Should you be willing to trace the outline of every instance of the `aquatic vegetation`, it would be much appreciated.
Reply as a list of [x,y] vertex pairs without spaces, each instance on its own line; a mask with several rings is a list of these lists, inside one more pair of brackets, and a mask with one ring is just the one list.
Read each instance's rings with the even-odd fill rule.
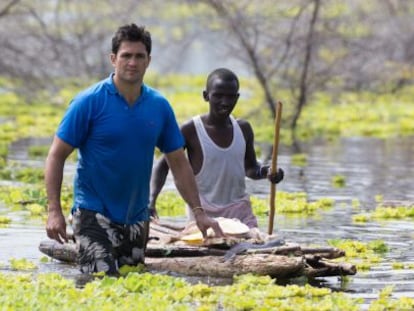
[[44,158],[46,157],[50,146],[48,145],[46,146],[29,146],[28,149],[28,153],[29,157],[34,158],[40,158],[38,157]]
[[358,222],[364,222],[376,220],[393,220],[406,219],[410,219],[414,218],[414,206],[409,206],[401,204],[402,205],[385,206],[381,201],[377,206],[374,211],[365,213],[357,214],[352,217],[353,221]]
[[298,131],[301,135],[301,139],[307,139],[315,137],[323,137],[327,139],[334,139],[340,137],[365,136],[383,138],[390,137],[414,135],[414,124],[406,122],[414,116],[414,107],[409,101],[411,91],[407,88],[407,97],[403,92],[400,94],[373,94],[368,92],[350,93],[344,92],[334,98],[325,93],[316,94],[310,104],[306,106],[298,123]]
[[[314,214],[317,210],[322,209],[331,208],[334,204],[335,200],[328,198],[322,198],[314,202],[308,202],[306,194],[302,192],[290,193],[278,191],[276,194],[277,206],[278,213],[305,215]],[[185,215],[185,203],[181,197],[174,191],[163,191],[160,195],[157,201],[157,211],[159,216],[178,216]],[[258,216],[258,217],[267,215],[269,211],[269,200],[251,195],[251,201],[254,214]]]
[[46,207],[37,203],[26,204],[26,209],[29,211],[32,216],[40,216],[45,215],[46,211]]
[[11,258],[10,260],[9,258],[10,265],[12,270],[33,270],[37,269],[37,265],[30,261],[25,258],[15,259],[17,258]]
[[44,169],[42,168],[33,168],[25,167],[27,168],[22,168],[15,171],[12,175],[12,179],[26,183],[32,183],[30,184],[43,182],[44,178]]
[[0,214],[0,225],[5,225],[11,223],[11,219],[10,218],[6,216],[1,216]]
[[361,203],[360,202],[358,199],[352,199],[351,206],[356,209],[359,208],[360,208]]
[[397,270],[400,269],[404,269],[405,267],[404,263],[400,262],[393,262],[392,264],[392,268]]
[[130,273],[136,272],[138,273],[142,273],[146,271],[146,269],[144,265],[142,264],[138,264],[137,266],[123,265],[124,266],[120,267],[119,272],[122,276],[124,276]]
[[[33,185],[11,186],[0,186],[0,200],[9,208],[15,210],[28,210],[33,215],[42,216],[46,215],[46,192],[45,187],[41,184],[38,183]],[[73,195],[72,186],[63,185],[61,197],[62,206],[64,213],[69,213],[73,202]]]
[[[322,198],[318,200],[310,203],[307,199],[307,194],[303,192],[299,192],[291,193],[279,191],[276,193],[277,211],[279,213],[294,215],[310,215],[314,214],[317,210],[322,209],[332,208],[335,202],[332,198]],[[267,200],[253,196],[251,196],[252,207],[255,215],[260,216],[264,216],[268,214],[269,210],[269,200]]]
[[294,285],[280,286],[274,284],[274,280],[268,277],[262,277],[251,275],[235,276],[233,284],[224,286],[210,286],[201,283],[193,285],[180,278],[164,275],[132,272],[123,277],[117,278],[109,277],[97,278],[87,284],[82,288],[78,288],[73,280],[68,280],[57,274],[39,274],[35,277],[30,274],[17,275],[13,277],[0,273],[0,305],[7,310],[95,310],[99,309],[108,310],[134,310],[144,305],[146,310],[270,310],[359,310],[358,304],[363,300],[350,298],[345,293],[337,293],[325,288],[318,288],[308,285],[302,286]]
[[373,213],[372,212],[371,217],[374,219],[394,219],[413,218],[414,216],[414,207],[400,206],[396,206],[398,207],[377,207]]
[[373,240],[369,242],[363,242],[355,240],[343,239],[336,239],[332,240],[328,240],[328,244],[334,247],[344,250],[346,255],[342,257],[335,260],[342,262],[347,262],[352,263],[356,265],[358,270],[368,270],[375,264],[382,262],[385,254],[389,250],[387,246],[384,241],[380,240]]
[[[236,277],[233,285],[213,287],[203,284],[190,285],[182,279],[145,273],[140,267],[124,267],[123,278],[118,279],[103,277],[87,284],[84,288],[77,288],[73,281],[57,275],[27,274],[21,276],[20,271],[37,269],[32,262],[12,258],[11,265],[20,275],[0,274],[0,307],[6,310],[87,310],[99,309],[108,310],[136,310],[138,306],[144,306],[149,310],[301,310],[359,310],[360,300],[351,299],[342,293],[334,293],[325,288],[314,288],[310,286],[276,286],[271,279],[252,276]],[[412,97],[366,94],[346,94],[333,98],[325,94],[319,94],[306,106],[298,125],[298,135],[303,141],[318,137],[330,140],[345,136],[366,136],[385,137],[414,134]],[[43,187],[43,172],[39,169],[24,169],[7,162],[9,144],[24,137],[51,137],[70,99],[77,90],[66,88],[61,91],[51,104],[40,104],[24,105],[18,94],[0,93],[0,116],[5,117],[0,125],[0,178],[31,184],[14,187],[0,187],[0,200],[11,210],[28,210],[33,217],[45,216],[46,196]],[[178,80],[178,76],[166,76],[164,79],[157,77],[158,84],[166,90],[180,123],[195,114],[204,113],[207,109],[199,93],[204,87],[205,77],[189,77]],[[242,97],[234,113],[236,117],[248,117],[255,131],[257,142],[271,142],[273,137],[273,123],[266,109],[260,109],[262,102],[259,91],[251,81],[242,81],[242,86],[250,92]],[[359,270],[369,269],[383,260],[382,256],[389,249],[383,241],[364,243],[356,241],[346,243],[340,240],[335,246],[346,250],[347,256],[343,261],[356,261]],[[277,213],[305,217],[323,209],[332,207],[335,202],[329,198],[308,203],[306,193],[285,193],[277,191]],[[392,288],[385,288],[379,293],[380,298],[371,303],[368,310],[414,310],[413,299],[404,297],[397,299],[392,298]],[[354,215],[354,221],[413,218],[413,208],[380,206],[373,213]],[[165,192],[160,195],[157,208],[160,216],[183,216],[185,204],[178,195]],[[252,197],[252,203],[255,215],[266,216],[270,207],[267,199]],[[63,186],[62,201],[64,212],[68,214],[72,203],[72,186]],[[48,146],[29,147],[29,157],[45,157]],[[305,153],[292,156],[292,165],[305,166],[307,161]],[[281,128],[281,144],[291,144],[289,129]],[[413,268],[414,264],[393,262],[393,268]],[[0,216],[0,224],[12,222],[9,218]],[[281,98],[290,98],[280,89]],[[289,116],[287,104],[283,116]],[[359,207],[358,203],[353,201],[352,206]],[[76,152],[70,158],[76,160]],[[383,201],[379,195],[376,202]],[[48,258],[43,258],[39,261],[44,262]],[[179,90],[176,85],[182,86]]]
[[342,175],[336,175],[332,177],[332,185],[335,187],[340,188],[345,186],[346,184],[346,177]]
[[295,166],[304,167],[307,165],[307,154],[301,153],[296,153],[298,154],[293,154],[291,157],[291,164]]
[[176,216],[185,215],[185,202],[176,192],[170,191],[163,191],[159,196],[157,200],[157,204],[156,208],[159,216]]
[[393,286],[387,286],[381,290],[379,294],[379,298],[373,301],[369,306],[368,311],[396,310],[414,310],[414,298],[402,297],[398,299],[392,299]]

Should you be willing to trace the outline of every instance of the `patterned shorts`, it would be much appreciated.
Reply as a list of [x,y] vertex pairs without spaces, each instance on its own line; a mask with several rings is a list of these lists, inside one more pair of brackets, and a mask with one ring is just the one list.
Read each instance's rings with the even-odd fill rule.
[[96,212],[79,208],[73,214],[73,221],[72,226],[78,250],[78,260],[81,272],[85,273],[104,272],[109,275],[117,275],[119,267],[126,265],[136,265],[140,263],[144,263],[144,255],[148,234],[148,221],[143,221],[130,225],[123,225],[115,223],[103,215]]

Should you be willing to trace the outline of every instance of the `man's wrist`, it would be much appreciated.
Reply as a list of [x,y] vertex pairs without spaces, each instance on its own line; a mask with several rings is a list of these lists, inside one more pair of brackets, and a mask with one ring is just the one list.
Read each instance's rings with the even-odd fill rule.
[[[256,174],[258,178],[262,178],[267,177],[267,176],[269,173],[269,168],[270,170],[269,166],[264,165],[260,165],[257,170],[256,173]],[[266,172],[263,172],[264,171]]]
[[61,206],[57,205],[48,205],[48,212],[62,212],[62,210]]
[[201,206],[197,206],[193,208],[192,207],[192,211],[195,216],[197,215],[205,212],[203,208]]

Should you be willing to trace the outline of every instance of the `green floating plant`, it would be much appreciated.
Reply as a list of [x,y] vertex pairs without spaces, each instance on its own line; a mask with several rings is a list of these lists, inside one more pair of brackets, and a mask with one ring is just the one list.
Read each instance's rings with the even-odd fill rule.
[[345,251],[345,256],[335,260],[342,262],[349,262],[353,263],[357,266],[358,270],[369,270],[374,265],[379,263],[383,261],[385,253],[389,252],[389,249],[385,242],[381,240],[374,240],[367,243],[355,240],[343,239],[332,239],[327,242],[332,246],[340,249]]
[[156,206],[157,212],[159,216],[180,216],[185,215],[185,202],[176,192],[170,191],[164,191],[158,197]]
[[308,164],[308,158],[307,154],[301,153],[296,153],[298,154],[293,154],[291,157],[291,164],[295,166],[304,167]]
[[[310,215],[314,214],[317,210],[324,209],[328,209],[334,206],[335,200],[328,198],[322,198],[316,201],[310,202],[307,199],[307,194],[303,192],[299,192],[291,193],[279,191],[276,193],[277,211],[279,213],[293,215]],[[251,196],[251,201],[253,209],[254,214],[258,216],[264,216],[268,214],[269,210],[269,199],[259,198],[255,196]]]
[[[32,216],[46,216],[46,205],[47,203],[45,187],[41,184],[37,184],[35,185],[11,186],[0,186],[0,200],[9,208],[13,210],[28,210]],[[61,199],[63,211],[69,214],[73,201],[73,193],[72,188],[65,185],[62,188]]]
[[37,266],[33,263],[25,258],[15,259],[17,258],[11,258],[10,260],[9,258],[10,265],[12,270],[33,270],[37,269]]
[[332,185],[337,188],[341,188],[345,186],[346,184],[346,180],[345,176],[341,175],[336,175],[332,177]]
[[11,223],[11,219],[9,217],[5,216],[0,216],[0,225],[6,225]]
[[351,298],[343,293],[333,292],[327,288],[319,288],[308,285],[301,286],[295,285],[280,286],[275,284],[274,280],[266,276],[243,275],[234,277],[233,284],[220,286],[211,286],[201,283],[191,285],[185,279],[170,276],[145,273],[130,272],[124,276],[117,278],[105,276],[101,278],[96,278],[81,288],[76,287],[73,280],[68,280],[57,274],[38,274],[36,278],[28,274],[12,276],[0,273],[0,289],[2,293],[0,300],[0,305],[6,310],[95,310],[99,309],[108,310],[133,310],[142,305],[147,310],[221,310],[225,311],[240,310],[359,310],[358,305],[362,303],[362,299]]
[[401,205],[397,205],[393,204],[392,206],[387,206],[383,204],[380,200],[374,211],[366,213],[355,214],[352,218],[354,222],[366,222],[374,220],[391,220],[414,219],[414,205],[403,205],[401,202]]

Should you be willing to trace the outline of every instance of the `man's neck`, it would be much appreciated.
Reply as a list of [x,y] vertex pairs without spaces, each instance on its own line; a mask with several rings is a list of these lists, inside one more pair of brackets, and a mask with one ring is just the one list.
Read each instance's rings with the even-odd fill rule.
[[140,96],[141,94],[141,90],[142,82],[134,83],[127,83],[123,81],[118,79],[114,75],[113,80],[115,85],[119,93],[125,98],[129,105],[133,105]]
[[226,118],[221,119],[215,118],[208,114],[204,116],[206,117],[205,118],[204,121],[206,126],[209,126],[217,128],[226,128],[230,125],[232,124],[231,121],[230,116],[229,116]]

